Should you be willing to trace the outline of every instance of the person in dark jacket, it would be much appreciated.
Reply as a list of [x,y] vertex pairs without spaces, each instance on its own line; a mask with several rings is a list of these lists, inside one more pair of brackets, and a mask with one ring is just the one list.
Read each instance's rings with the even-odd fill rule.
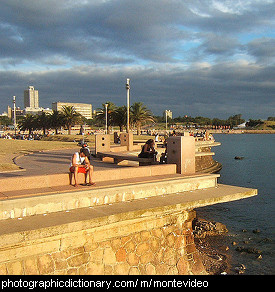
[[143,145],[141,153],[137,156],[140,158],[153,158],[155,162],[156,161],[157,151],[155,149],[155,143],[153,139],[150,139]]

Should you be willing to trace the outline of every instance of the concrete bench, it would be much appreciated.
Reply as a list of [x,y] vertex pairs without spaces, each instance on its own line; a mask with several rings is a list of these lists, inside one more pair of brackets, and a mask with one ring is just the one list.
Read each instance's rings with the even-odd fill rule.
[[140,166],[153,164],[154,163],[154,159],[152,158],[139,158],[138,156],[132,155],[127,152],[97,152],[97,156],[100,158],[109,157],[114,159],[114,163],[117,164],[122,161],[125,160],[134,161],[138,161]]

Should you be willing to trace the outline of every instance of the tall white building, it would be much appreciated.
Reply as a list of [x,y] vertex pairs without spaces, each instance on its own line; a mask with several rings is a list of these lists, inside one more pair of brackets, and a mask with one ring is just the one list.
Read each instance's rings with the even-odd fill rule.
[[34,108],[39,108],[39,97],[38,90],[36,90],[35,91],[34,86],[29,86],[27,90],[24,90],[24,107],[27,108],[27,107]]

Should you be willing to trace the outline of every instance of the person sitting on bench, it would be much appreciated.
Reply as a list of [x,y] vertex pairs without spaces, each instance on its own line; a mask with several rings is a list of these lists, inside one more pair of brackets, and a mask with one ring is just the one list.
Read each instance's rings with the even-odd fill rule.
[[[75,182],[74,186],[77,187],[78,185],[78,173],[84,173],[85,175],[85,181],[84,185],[89,186],[95,185],[95,184],[92,180],[93,167],[90,163],[89,158],[88,160],[89,153],[88,149],[82,148],[81,148],[79,152],[76,152],[73,154],[70,169],[70,173],[73,174]],[[87,183],[87,176],[89,176],[89,183]],[[71,178],[70,184],[72,184],[72,180]]]
[[156,161],[156,157],[158,152],[155,149],[155,143],[153,139],[149,139],[142,148],[142,150],[140,154],[137,156],[140,158],[153,158],[153,161]]

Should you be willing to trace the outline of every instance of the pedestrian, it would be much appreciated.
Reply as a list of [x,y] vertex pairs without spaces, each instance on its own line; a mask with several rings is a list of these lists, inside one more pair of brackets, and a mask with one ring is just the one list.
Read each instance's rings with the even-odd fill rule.
[[[89,158],[88,160],[89,154],[89,153],[88,149],[82,148],[81,148],[79,152],[76,152],[73,154],[71,163],[70,170],[71,175],[70,184],[72,184],[72,174],[75,182],[74,186],[77,187],[78,185],[78,173],[84,173],[85,175],[85,181],[84,185],[89,186],[95,185],[94,181],[93,183],[92,181],[93,167],[90,163]],[[87,184],[87,177],[89,177],[89,181]]]

